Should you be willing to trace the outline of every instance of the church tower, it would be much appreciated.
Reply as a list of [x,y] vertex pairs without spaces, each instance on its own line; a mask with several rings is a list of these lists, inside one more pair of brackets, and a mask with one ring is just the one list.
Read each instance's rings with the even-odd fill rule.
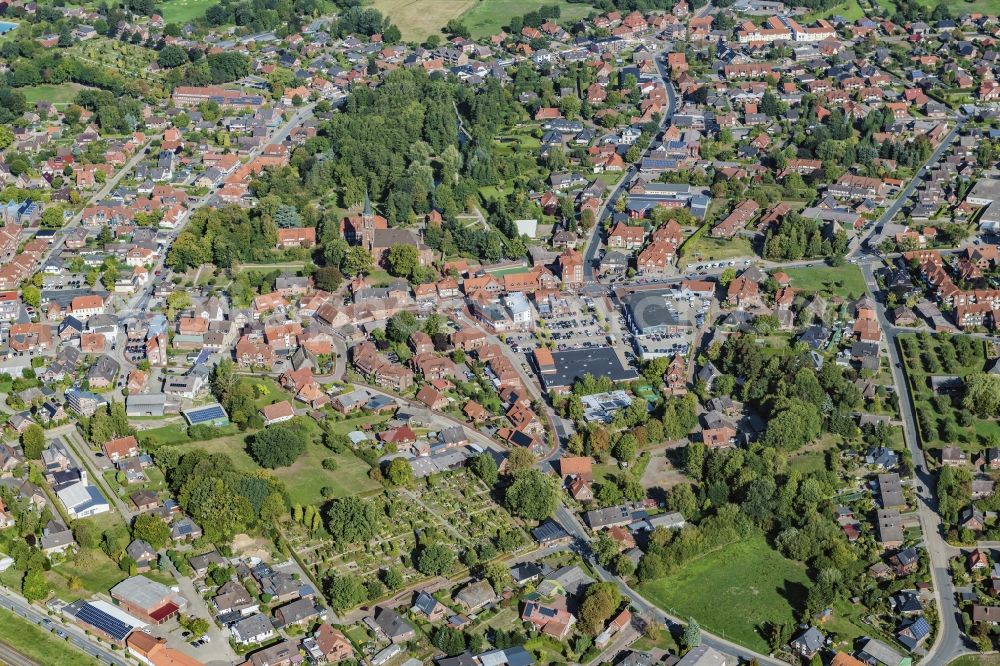
[[361,244],[366,250],[370,251],[374,245],[375,228],[376,228],[375,218],[367,188],[366,187],[362,217]]

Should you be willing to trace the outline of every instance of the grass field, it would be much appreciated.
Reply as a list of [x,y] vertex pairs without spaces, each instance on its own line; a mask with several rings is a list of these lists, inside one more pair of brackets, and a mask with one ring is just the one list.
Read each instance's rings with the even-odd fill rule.
[[168,0],[160,5],[158,10],[163,18],[167,23],[175,23],[182,24],[202,17],[207,9],[214,4],[216,4],[215,0]]
[[[268,471],[284,483],[292,503],[313,504],[322,501],[321,490],[326,487],[332,488],[331,497],[339,497],[370,492],[380,489],[380,485],[368,476],[369,468],[367,464],[352,453],[336,454],[323,446],[309,441],[305,451],[293,465]],[[184,451],[200,450],[212,453],[223,453],[230,457],[236,469],[244,471],[255,471],[262,468],[247,453],[244,432],[205,441],[190,442],[185,439],[170,442]],[[386,416],[370,415],[335,423],[333,429],[337,432],[346,433],[356,429],[363,423],[372,423],[385,420]],[[333,471],[322,468],[322,462],[326,457],[337,460],[338,468]],[[304,420],[310,438],[317,433],[318,427],[310,420]],[[169,438],[171,426],[161,429]],[[274,397],[284,399],[288,396],[282,392]]]
[[[292,502],[302,504],[317,504],[323,501],[321,490],[327,486],[332,489],[331,497],[337,498],[367,493],[379,490],[382,486],[368,476],[369,466],[363,461],[351,453],[337,454],[318,444],[309,444],[304,454],[291,466],[272,470],[275,476],[284,481]],[[327,458],[332,458],[337,461],[338,467],[333,472],[322,468],[322,461]]]
[[515,16],[521,16],[542,6],[557,5],[560,9],[559,23],[564,24],[585,18],[592,12],[596,12],[594,7],[586,3],[570,3],[563,0],[477,0],[472,8],[462,16],[462,20],[470,30],[474,38],[491,35],[500,31]]
[[859,268],[852,264],[845,264],[839,267],[819,266],[783,269],[789,277],[793,288],[811,293],[821,293],[838,296],[845,298],[858,298],[865,293],[865,285],[863,276]]
[[95,666],[100,662],[73,648],[65,641],[8,611],[0,609],[0,640],[30,658],[41,664],[77,664],[85,666]]
[[845,0],[824,11],[807,14],[805,18],[810,22],[814,21],[821,18],[826,19],[836,16],[842,17],[846,20],[852,22],[864,17],[865,13],[859,4],[857,0]]
[[951,662],[949,666],[1000,666],[1000,655],[993,654],[987,655],[966,655],[958,658]]
[[[54,567],[46,576],[57,596],[64,600],[69,601],[90,597],[94,592],[105,592],[128,576],[101,550],[87,550],[80,553],[72,560]],[[81,585],[80,589],[70,589],[69,584],[70,578],[74,576],[78,577]]]
[[[138,431],[137,436],[141,439],[146,437],[150,437],[159,443],[167,445],[182,444],[190,442],[190,438],[188,437],[186,424],[178,422],[169,425]],[[220,436],[226,436],[233,435],[238,433],[238,428],[234,425],[230,425],[217,429]]]
[[87,87],[75,83],[67,82],[58,85],[52,84],[44,84],[20,89],[29,105],[33,105],[38,102],[43,101],[47,101],[60,106],[67,105],[73,101],[78,93]]
[[785,558],[771,548],[762,536],[758,536],[714,551],[684,566],[683,571],[640,587],[641,594],[665,610],[681,617],[693,616],[705,629],[765,654],[770,650],[763,636],[769,621],[794,623],[794,609],[804,602],[808,580],[805,566]]
[[[474,39],[498,33],[514,16],[521,16],[542,6],[558,5],[560,9],[559,23],[572,22],[588,16],[595,9],[587,3],[571,3],[564,0],[374,0],[371,4],[401,29],[403,40],[422,41],[432,34],[438,34],[450,19],[460,19],[471,31]],[[169,0],[163,7],[165,19],[171,20],[166,13],[168,5],[188,3],[199,4],[206,0]],[[201,13],[215,0],[210,0],[201,9]]]
[[755,254],[751,242],[745,238],[737,237],[730,239],[717,239],[703,235],[692,240],[685,248],[683,260],[688,264],[708,261],[727,260],[737,258],[753,258]]
[[372,5],[390,19],[400,30],[405,41],[423,41],[432,34],[440,35],[441,28],[450,20],[459,18],[476,4],[476,0],[374,0]]

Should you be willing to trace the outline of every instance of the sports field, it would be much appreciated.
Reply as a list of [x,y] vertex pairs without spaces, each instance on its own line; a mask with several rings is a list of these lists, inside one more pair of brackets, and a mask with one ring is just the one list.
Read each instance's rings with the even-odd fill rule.
[[764,636],[769,622],[794,623],[795,611],[804,602],[809,580],[804,565],[785,558],[770,547],[762,535],[719,549],[687,564],[678,573],[641,586],[638,591],[646,598],[668,612],[682,618],[694,617],[704,629],[763,653],[770,651]]

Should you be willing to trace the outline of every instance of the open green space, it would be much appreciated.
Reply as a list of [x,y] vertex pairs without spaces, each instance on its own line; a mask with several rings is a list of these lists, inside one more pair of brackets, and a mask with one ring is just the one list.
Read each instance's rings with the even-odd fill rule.
[[863,276],[859,268],[853,264],[845,264],[839,267],[821,266],[800,267],[783,269],[790,279],[792,287],[799,291],[804,291],[810,293],[821,293],[851,299],[857,299],[865,293],[865,284]]
[[168,0],[158,6],[158,10],[165,22],[181,24],[195,20],[203,17],[206,10],[211,6],[216,3],[215,0]]
[[982,654],[980,655],[964,655],[950,662],[950,666],[1000,666],[1000,655],[996,654]]
[[420,42],[433,34],[441,35],[441,30],[450,20],[458,19],[475,4],[475,0],[374,0],[371,4],[399,28],[404,40]]
[[[319,435],[319,427],[310,419],[302,419],[296,422],[301,424],[310,440],[305,451],[293,465],[268,471],[285,484],[292,502],[302,504],[314,504],[322,501],[322,490],[328,487],[331,498],[373,492],[382,487],[368,476],[369,466],[351,452],[337,454],[310,439]],[[185,438],[169,442],[184,451],[197,450],[228,455],[233,461],[236,468],[243,471],[256,471],[262,469],[248,454],[245,441],[248,433],[239,433],[203,441],[190,441]],[[333,431],[345,434],[358,428],[363,424],[370,424],[386,420],[386,415],[367,415],[333,424]],[[337,469],[332,471],[322,468],[322,460],[332,457],[337,463]],[[283,392],[274,392],[273,399],[288,399],[287,394]]]
[[[321,492],[324,488],[330,488],[329,497],[337,498],[379,491],[382,486],[368,476],[370,468],[365,462],[351,453],[337,454],[319,444],[310,443],[304,452],[292,466],[273,470],[274,475],[285,483],[292,503],[302,504],[317,504],[322,502],[324,498]],[[332,458],[337,462],[337,469],[333,471],[326,470],[322,466],[323,459]]]
[[558,6],[560,10],[559,23],[564,25],[585,18],[598,10],[586,3],[572,3],[565,0],[479,0],[461,16],[462,21],[470,30],[474,38],[496,34],[516,16],[521,16],[542,6]]
[[508,275],[524,274],[529,272],[526,267],[519,265],[502,269],[492,270],[484,270],[488,274],[498,278]]
[[753,258],[755,254],[751,243],[748,239],[741,237],[735,237],[731,239],[716,239],[703,234],[695,238],[685,245],[684,259],[688,264],[709,261],[725,260],[737,258]]
[[54,567],[46,575],[58,597],[67,601],[88,598],[94,593],[105,593],[112,587],[128,576],[101,550],[82,550],[72,559]]
[[61,84],[43,84],[19,89],[24,94],[26,102],[31,106],[38,102],[45,101],[58,105],[67,105],[75,99],[78,92],[87,87],[71,82],[66,82]]
[[0,641],[41,664],[76,664],[86,666],[95,666],[100,662],[73,648],[65,641],[35,625],[6,610],[0,610]]
[[709,553],[685,565],[681,571],[656,581],[640,585],[641,594],[669,613],[682,617],[694,616],[705,629],[763,653],[770,651],[764,636],[769,622],[794,623],[795,610],[804,603],[809,579],[804,565],[785,558],[769,546],[763,536],[756,536],[745,541],[734,543]]
[[845,20],[853,22],[864,17],[865,13],[857,0],[845,0],[825,10],[807,14],[805,18],[809,23],[818,19],[828,19],[835,16],[843,17]]
[[[137,431],[137,438],[141,440],[149,438],[159,444],[168,445],[183,444],[191,441],[187,433],[187,426],[185,422],[177,422],[165,426]],[[238,429],[234,424],[217,429],[219,436],[226,436],[238,433]]]

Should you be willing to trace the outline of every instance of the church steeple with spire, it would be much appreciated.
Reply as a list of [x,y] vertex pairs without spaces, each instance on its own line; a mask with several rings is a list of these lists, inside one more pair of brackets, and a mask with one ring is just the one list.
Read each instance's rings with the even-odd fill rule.
[[361,245],[366,249],[370,251],[374,244],[374,239],[376,227],[376,221],[367,187],[366,186],[362,216],[362,222]]
[[367,187],[366,186],[365,192],[363,208],[362,216],[365,218],[369,218],[373,217],[373,211],[369,194]]

